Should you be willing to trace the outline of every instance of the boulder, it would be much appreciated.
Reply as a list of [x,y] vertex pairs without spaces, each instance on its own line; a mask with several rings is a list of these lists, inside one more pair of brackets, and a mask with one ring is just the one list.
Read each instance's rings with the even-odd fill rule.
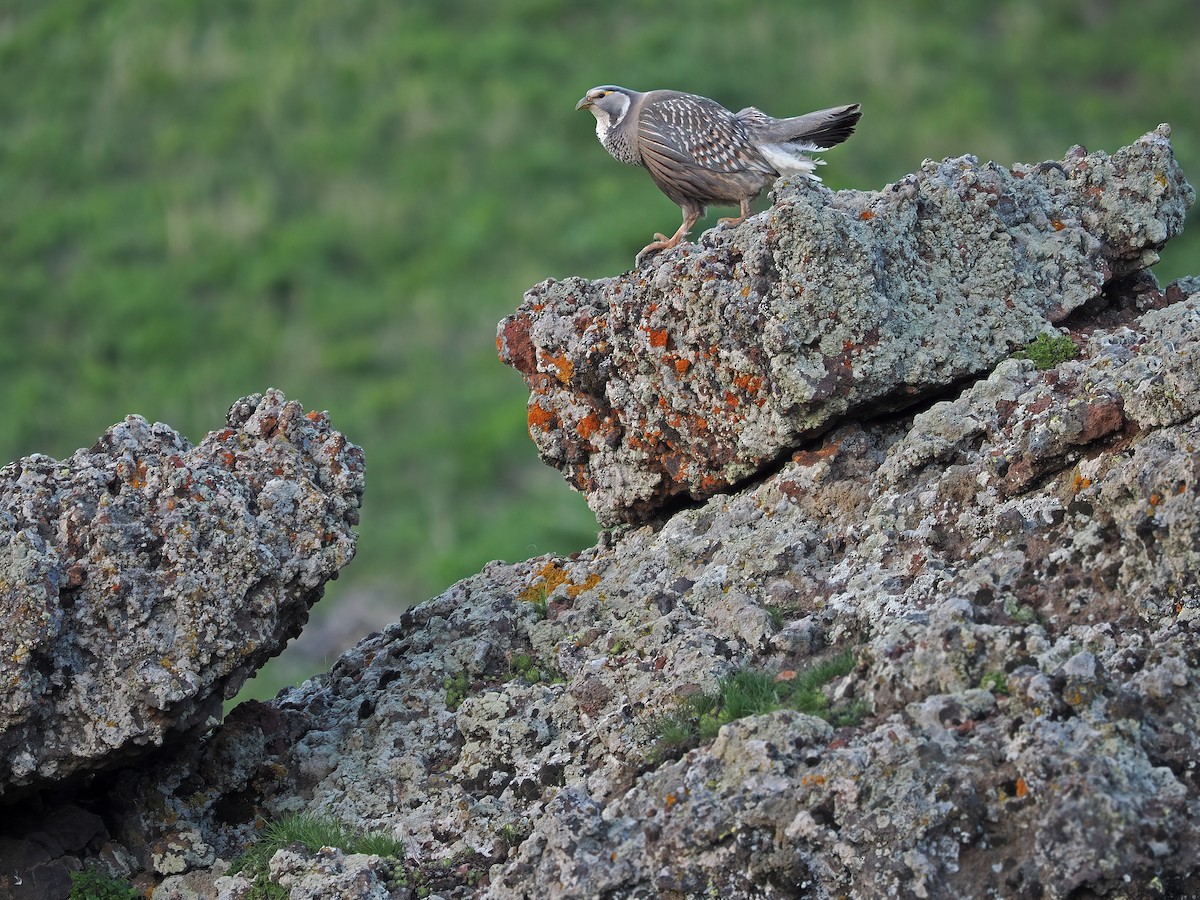
[[[61,796],[43,798],[43,816],[67,806],[102,812],[104,829],[84,850],[158,900],[235,899],[286,889],[303,896],[551,898],[874,896],[963,897],[1200,896],[1200,733],[1189,727],[1200,715],[1200,278],[1162,288],[1141,267],[1176,229],[1191,197],[1161,129],[1111,157],[1073,152],[1062,163],[1004,171],[967,162],[929,166],[890,196],[781,192],[779,204],[742,227],[655,259],[643,273],[579,289],[540,310],[532,300],[501,329],[501,346],[532,375],[544,438],[567,421],[573,397],[605,398],[609,411],[691,403],[732,372],[763,371],[761,417],[723,415],[722,450],[701,461],[725,487],[688,482],[692,465],[666,466],[663,448],[631,447],[623,424],[593,431],[569,467],[581,486],[606,477],[613,494],[589,488],[601,518],[655,518],[605,531],[595,546],[570,556],[491,564],[347,651],[329,671],[264,703],[242,703],[217,730]],[[280,848],[266,866],[272,889],[230,865],[273,822],[300,811],[404,842],[403,859],[340,848]],[[807,352],[828,353],[847,321],[862,329],[874,302],[878,334],[855,344],[824,398],[802,400]],[[868,259],[862,235],[909,232],[909,285],[893,300],[876,285],[901,283],[895,257]],[[1052,364],[1002,356],[1059,321],[1077,355]],[[822,272],[839,272],[862,288],[843,310],[826,297]],[[725,351],[681,365],[663,358],[700,334]],[[594,325],[596,339],[581,357],[555,355]],[[844,237],[802,260],[817,233]],[[707,282],[695,275],[720,257],[727,269]],[[28,835],[10,834],[12,852],[30,852]],[[910,226],[877,221],[908,210]]]
[[5,686],[0,711],[0,799],[7,802],[24,793],[134,761],[176,734],[212,728],[220,719],[222,703],[301,629],[326,582],[353,558],[363,482],[363,452],[331,428],[325,413],[309,413],[274,390],[240,400],[229,411],[227,426],[194,446],[170,428],[133,415],[108,430],[93,447],[61,461],[36,454],[0,469],[0,602],[6,627],[0,635],[0,672]]
[[[842,424],[751,485],[681,511],[662,524],[620,529],[576,556],[491,564],[344,654],[327,675],[234,712],[220,731],[147,772],[130,771],[108,796],[130,847],[153,846],[183,829],[227,860],[254,839],[262,824],[299,809],[404,840],[405,860],[355,859],[362,883],[391,885],[392,896],[523,898],[702,896],[777,898],[796,896],[1190,896],[1200,894],[1200,797],[1194,776],[1200,735],[1179,725],[1200,717],[1196,653],[1200,598],[1200,278],[1158,292],[1146,281],[1073,319],[1080,356],[1043,371],[1027,360],[1003,361],[988,377],[913,413]],[[838,659],[846,663],[816,686],[821,700],[718,721],[713,733],[670,744],[668,724],[733,674],[748,669],[781,686]],[[347,875],[339,856],[279,851],[270,867],[284,883],[334,891]],[[214,896],[240,897],[250,888],[217,865],[190,874]],[[168,878],[156,898],[186,898]]]
[[844,417],[900,408],[968,377],[979,375],[1101,293],[1105,284],[1153,264],[1162,245],[1180,229],[1195,195],[1174,161],[1165,124],[1112,155],[1072,148],[1061,161],[1005,168],[967,156],[932,163],[880,191],[833,191],[805,182],[781,181],[771,208],[731,230],[717,229],[618,278],[549,280],[530,290],[516,313],[499,323],[499,356],[523,375],[530,388],[528,428],[543,460],[584,493],[602,525],[643,522],[743,482]]

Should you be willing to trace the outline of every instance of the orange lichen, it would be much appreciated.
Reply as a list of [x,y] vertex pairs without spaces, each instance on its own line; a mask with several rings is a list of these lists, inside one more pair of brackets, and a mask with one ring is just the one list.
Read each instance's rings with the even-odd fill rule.
[[1091,482],[1090,478],[1077,474],[1073,477],[1073,490],[1076,492],[1085,489],[1090,486]]
[[559,586],[569,580],[568,572],[553,560],[544,564],[536,573],[538,580],[530,584],[518,595],[519,599],[529,601],[536,599],[541,595],[547,595],[555,590]]
[[584,592],[593,588],[602,580],[599,573],[590,573],[584,581],[576,583],[572,581],[567,570],[555,560],[544,564],[535,574],[536,579],[518,594],[518,599],[526,601],[538,600],[552,593],[561,586],[565,585],[565,592],[569,598],[574,599]]
[[601,578],[600,573],[591,573],[583,582],[577,583],[569,583],[565,590],[568,596],[573,599],[577,597],[582,593],[593,588],[600,582]]
[[1053,219],[1051,224],[1055,231],[1060,231],[1065,228],[1065,224],[1061,220]]
[[529,406],[527,416],[528,426],[531,430],[535,428],[544,431],[550,430],[552,424],[556,418],[553,412],[543,409],[539,403],[534,403]]
[[690,368],[691,364],[687,359],[679,358],[674,361],[674,366],[677,372],[681,375],[686,374]]
[[741,294],[743,298],[748,298],[750,293],[750,287],[751,286],[747,285],[742,288]]
[[135,471],[130,480],[131,486],[137,489],[145,488],[147,481],[147,469],[146,465],[143,461],[139,461],[135,467]]
[[1028,785],[1024,779],[1020,777],[1016,780],[1015,791],[1017,799],[1024,798],[1029,792]]
[[664,799],[664,805],[669,810],[679,801],[674,793],[667,793]]
[[827,780],[826,776],[819,774],[806,774],[801,777],[800,782],[803,786],[823,786]]
[[576,430],[579,435],[587,441],[596,433],[600,426],[600,421],[598,416],[593,412],[583,417],[576,425]]
[[1156,492],[1151,494],[1148,501],[1151,506],[1154,507],[1158,506],[1161,503],[1162,499],[1161,495]]
[[554,368],[554,372],[555,376],[559,382],[565,384],[569,382],[573,374],[573,363],[565,352],[557,356],[551,355],[543,351],[543,364]]
[[669,335],[668,331],[664,329],[648,329],[649,340],[651,347],[658,348],[664,348],[667,346]]
[[859,215],[860,220],[868,221],[874,218],[874,213],[869,210],[863,210]]
[[735,377],[733,380],[734,385],[744,391],[751,394],[756,394],[760,392],[763,380],[760,376],[748,374],[742,374]]

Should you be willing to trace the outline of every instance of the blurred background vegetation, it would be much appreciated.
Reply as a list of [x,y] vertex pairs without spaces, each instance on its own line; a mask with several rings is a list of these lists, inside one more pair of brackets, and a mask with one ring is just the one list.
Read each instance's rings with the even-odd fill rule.
[[[679,213],[644,174],[618,165],[595,142],[593,117],[572,107],[590,86],[673,87],[712,96],[733,109],[752,104],[780,117],[856,100],[865,107],[855,138],[829,154],[823,174],[830,187],[879,188],[931,159],[970,153],[1005,164],[1059,158],[1072,143],[1112,151],[1166,120],[1184,171],[1200,179],[1200,5],[1193,0],[1050,0],[796,3],[792,0],[616,0],[590,5],[557,0],[359,0],[349,3],[308,0],[2,0],[0,24],[0,461],[38,451],[65,458],[131,412],[171,424],[195,441],[219,425],[233,400],[273,385],[309,408],[329,409],[334,425],[365,448],[369,467],[358,557],[315,609],[312,629],[242,693],[261,697],[326,665],[361,635],[496,558],[514,560],[591,545],[597,528],[583,501],[538,460],[526,433],[524,383],[495,359],[495,323],[520,302],[523,289],[547,277],[620,274],[655,230],[671,232]],[[1200,272],[1200,231],[1193,213],[1189,231],[1164,252],[1160,280]]]

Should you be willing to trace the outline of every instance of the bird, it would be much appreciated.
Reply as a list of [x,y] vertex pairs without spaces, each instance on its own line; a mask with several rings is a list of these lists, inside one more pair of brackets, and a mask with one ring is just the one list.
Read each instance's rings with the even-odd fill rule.
[[819,182],[814,169],[825,162],[805,154],[826,150],[848,139],[861,116],[860,103],[839,106],[778,120],[751,106],[734,113],[713,99],[673,90],[654,90],[644,93],[614,85],[593,87],[577,102],[576,111],[587,109],[595,116],[597,137],[609,154],[622,163],[646,168],[658,188],[682,210],[683,222],[670,239],[660,233],[636,255],[635,264],[647,253],[674,248],[686,237],[697,220],[707,214],[707,205],[739,205],[739,216],[719,219],[721,225],[735,226],[750,216],[750,201],[782,175],[797,175]]

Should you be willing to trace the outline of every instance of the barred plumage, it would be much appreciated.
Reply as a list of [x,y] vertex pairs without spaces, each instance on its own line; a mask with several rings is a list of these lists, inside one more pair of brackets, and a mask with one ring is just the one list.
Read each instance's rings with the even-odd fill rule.
[[734,114],[711,99],[681,92],[661,90],[642,93],[617,86],[601,86],[588,91],[575,108],[590,110],[597,119],[597,137],[613,157],[627,164],[645,167],[662,192],[681,207],[684,222],[670,239],[660,234],[638,254],[676,247],[711,204],[740,206],[740,216],[719,221],[736,225],[748,217],[750,201],[782,174],[797,174],[819,181],[813,170],[821,162],[805,154],[833,147],[849,137],[861,115],[859,104],[831,108],[788,119],[775,119],[751,106]]

